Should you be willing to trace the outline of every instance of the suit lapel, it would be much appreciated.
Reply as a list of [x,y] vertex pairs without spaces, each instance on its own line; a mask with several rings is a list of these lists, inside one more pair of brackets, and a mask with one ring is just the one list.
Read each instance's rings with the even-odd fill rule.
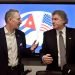
[[54,35],[54,39],[55,37],[54,42],[55,54],[58,59],[58,52],[57,41],[57,35],[55,30]]
[[57,43],[57,36],[56,31],[55,29],[53,36],[54,40],[53,38],[54,43],[53,41],[54,45],[54,48],[56,49],[54,49],[57,55],[58,50]]
[[16,30],[15,34],[17,42],[17,46],[19,50],[19,48],[20,38],[20,36]]
[[58,66],[58,52],[57,41],[57,37],[56,30],[53,30],[53,34],[52,32],[53,37],[51,38],[54,40],[51,41],[53,46],[53,52],[54,50],[53,55],[55,59],[53,60],[55,60],[54,63],[55,61]]
[[57,37],[56,30],[54,36],[55,40],[54,38],[55,43],[55,47],[58,52],[57,41]]
[[57,40],[57,36],[55,28],[53,31],[52,29],[52,32],[50,36],[49,36],[51,40],[50,41],[50,46],[52,50],[52,54],[54,57],[54,59],[55,57],[57,62],[58,62],[57,58],[58,60],[58,53]]
[[5,51],[4,52],[5,58],[6,56],[8,60],[8,55],[7,46],[5,34],[4,29],[3,27],[1,30],[0,36],[1,35],[2,48],[4,49],[1,49]]
[[[21,55],[20,57],[20,47],[22,43],[21,38],[21,36],[18,32],[18,30],[15,30],[15,34],[17,42],[18,56],[20,60]],[[19,62],[20,62],[21,61],[19,61]]]
[[66,57],[68,58],[66,58],[68,61],[70,51],[71,43],[72,39],[70,29],[68,28],[66,28]]

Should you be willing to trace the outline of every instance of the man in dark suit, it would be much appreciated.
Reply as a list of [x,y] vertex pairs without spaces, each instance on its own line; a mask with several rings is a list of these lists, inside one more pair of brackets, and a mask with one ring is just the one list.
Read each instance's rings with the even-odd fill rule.
[[45,32],[44,35],[43,41],[42,48],[40,51],[42,62],[45,64],[47,64],[47,70],[52,70],[59,71],[63,70],[61,68],[62,63],[61,65],[62,61],[61,63],[61,56],[60,58],[61,54],[61,50],[60,52],[61,49],[59,47],[60,43],[59,45],[59,32],[62,31],[63,32],[62,36],[64,41],[65,49],[65,53],[64,57],[65,55],[64,59],[66,60],[63,66],[66,64],[75,64],[75,59],[74,61],[75,55],[75,29],[67,27],[66,26],[67,22],[68,24],[68,19],[66,13],[64,11],[60,10],[55,10],[52,14],[52,19],[53,29]]
[[0,75],[22,75],[23,71],[22,73],[23,69],[23,67],[24,67],[21,62],[21,58],[25,56],[27,57],[28,56],[32,54],[37,46],[37,44],[35,44],[35,41],[33,44],[30,48],[26,49],[26,44],[25,35],[22,31],[18,30],[19,25],[21,24],[21,20],[20,15],[18,10],[10,9],[10,10],[6,12],[5,16],[5,20],[6,24],[3,28],[0,28]]

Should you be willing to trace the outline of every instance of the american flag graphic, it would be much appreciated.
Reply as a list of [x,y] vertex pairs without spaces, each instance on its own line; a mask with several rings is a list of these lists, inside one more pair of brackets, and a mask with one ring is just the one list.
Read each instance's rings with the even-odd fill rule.
[[51,22],[51,16],[48,14],[44,14],[43,19],[41,24],[40,31],[46,31],[52,29]]

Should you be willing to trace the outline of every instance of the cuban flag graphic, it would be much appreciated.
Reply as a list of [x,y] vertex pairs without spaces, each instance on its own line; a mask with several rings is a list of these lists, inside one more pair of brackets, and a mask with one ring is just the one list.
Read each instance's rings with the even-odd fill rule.
[[[22,18],[22,23],[19,28],[20,30],[24,32],[26,36],[26,44],[27,44],[27,47],[30,47],[34,41],[36,40],[38,41],[36,43],[39,43],[39,46],[38,47],[37,50],[36,50],[38,53],[39,49],[40,49],[43,42],[43,34],[45,31],[52,29],[52,24],[51,24],[52,22],[51,22],[51,13],[48,12],[45,12],[45,11],[30,11],[30,12],[26,12],[21,14],[21,18]],[[38,51],[37,50],[38,50]]]

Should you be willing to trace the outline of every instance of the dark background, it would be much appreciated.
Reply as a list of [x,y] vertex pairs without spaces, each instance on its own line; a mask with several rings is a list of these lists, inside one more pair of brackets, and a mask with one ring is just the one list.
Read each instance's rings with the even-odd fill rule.
[[65,2],[63,3],[67,2],[65,3],[71,3],[75,2],[75,0],[0,0],[1,4],[3,1],[4,3],[9,2],[7,3],[14,2],[12,3],[21,2],[27,2],[32,3],[30,2],[35,3],[39,3],[37,2],[42,3],[48,3],[52,2],[56,3]]

